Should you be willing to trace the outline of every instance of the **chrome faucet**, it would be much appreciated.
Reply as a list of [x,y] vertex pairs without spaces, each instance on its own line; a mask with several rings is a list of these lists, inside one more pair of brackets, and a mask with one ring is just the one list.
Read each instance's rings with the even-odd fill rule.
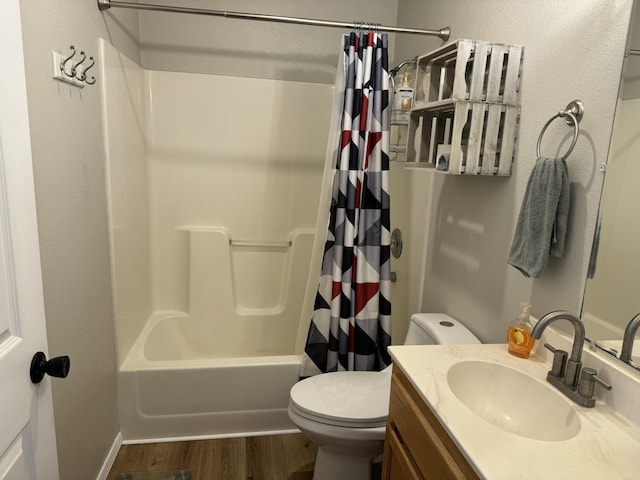
[[583,322],[577,317],[567,311],[554,311],[543,316],[533,328],[531,335],[534,339],[540,339],[543,331],[552,323],[558,320],[569,320],[574,328],[574,337],[571,355],[567,361],[567,352],[556,349],[548,344],[543,345],[554,353],[552,369],[547,375],[547,381],[559,390],[566,396],[578,404],[585,407],[594,407],[595,401],[593,394],[595,383],[602,385],[605,389],[611,390],[611,386],[599,378],[595,370],[588,368],[582,369],[582,379],[581,374],[582,365],[581,358],[586,336]]
[[632,354],[632,348],[633,350],[635,336],[637,331],[640,326],[640,313],[637,313],[631,320],[625,329],[620,359],[625,362],[631,364]]

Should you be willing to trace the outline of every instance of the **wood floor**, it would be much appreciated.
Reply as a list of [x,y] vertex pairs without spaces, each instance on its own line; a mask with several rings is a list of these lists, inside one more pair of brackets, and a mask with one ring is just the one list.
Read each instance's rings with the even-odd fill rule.
[[146,471],[163,471],[191,468],[193,480],[311,480],[316,452],[316,447],[301,434],[281,435],[178,442],[135,445],[125,445],[120,449],[107,480],[119,480],[123,477],[119,474]]

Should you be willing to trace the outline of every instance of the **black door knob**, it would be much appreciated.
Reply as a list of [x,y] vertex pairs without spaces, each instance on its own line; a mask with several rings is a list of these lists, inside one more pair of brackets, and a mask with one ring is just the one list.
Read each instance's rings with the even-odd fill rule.
[[36,384],[41,382],[45,374],[55,377],[66,378],[69,372],[70,366],[70,358],[67,356],[61,356],[53,358],[47,361],[46,356],[43,352],[37,352],[32,359],[30,370],[30,376],[32,383]]

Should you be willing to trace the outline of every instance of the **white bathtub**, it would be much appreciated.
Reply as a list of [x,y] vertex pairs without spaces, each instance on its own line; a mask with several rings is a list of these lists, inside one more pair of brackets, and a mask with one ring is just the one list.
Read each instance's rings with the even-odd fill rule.
[[202,353],[190,349],[187,334],[176,329],[176,325],[189,323],[189,318],[180,314],[155,314],[147,323],[119,371],[119,397],[122,435],[126,442],[136,443],[199,437],[209,438],[287,432],[296,430],[286,414],[290,388],[299,378],[301,355],[283,354],[247,357],[205,358]]

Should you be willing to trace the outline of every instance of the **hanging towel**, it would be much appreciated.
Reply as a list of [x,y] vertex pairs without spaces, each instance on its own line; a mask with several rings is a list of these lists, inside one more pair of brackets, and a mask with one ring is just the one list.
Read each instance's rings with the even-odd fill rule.
[[602,220],[602,210],[598,216],[595,230],[594,235],[587,274],[587,279],[592,279],[595,277],[599,248]]
[[568,220],[570,189],[567,169],[565,161],[561,159],[539,157],[528,181],[508,259],[508,263],[518,269],[527,277],[539,278],[545,269],[549,255],[560,258],[563,254]]

